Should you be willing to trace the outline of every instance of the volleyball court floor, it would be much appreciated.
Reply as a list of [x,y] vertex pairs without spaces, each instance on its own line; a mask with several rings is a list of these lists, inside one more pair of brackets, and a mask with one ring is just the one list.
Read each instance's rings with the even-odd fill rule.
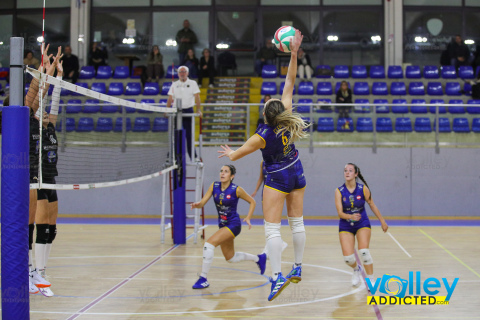
[[[435,220],[387,220],[390,225],[389,234],[384,234],[376,220],[372,221],[373,229],[370,248],[374,261],[375,278],[381,278],[385,273],[409,280],[408,272],[421,272],[421,284],[429,277],[438,278],[441,284],[438,296],[445,296],[446,292],[441,279],[445,277],[450,285],[455,278],[459,278],[448,305],[367,305],[367,298],[370,294],[363,283],[360,287],[351,287],[351,269],[344,264],[338,237],[337,220],[306,220],[307,241],[304,256],[302,281],[297,284],[291,283],[276,300],[268,303],[270,267],[268,263],[265,275],[260,275],[256,264],[250,261],[233,264],[226,262],[218,247],[208,278],[211,287],[201,290],[191,289],[201,269],[203,240],[193,245],[193,238],[187,229],[188,240],[186,245],[173,245],[168,231],[165,245],[160,243],[159,219],[90,219],[60,218],[57,237],[54,243],[47,270],[55,297],[47,298],[40,294],[30,295],[31,319],[172,319],[176,318],[265,319],[480,319],[480,251],[477,246],[480,241],[480,220],[476,218]],[[257,254],[261,253],[265,243],[262,220],[258,219],[251,230],[244,226],[240,235],[235,241],[235,250]],[[282,228],[282,237],[289,245],[283,253],[282,272],[290,272],[293,258],[290,229],[285,224]],[[208,219],[207,238],[217,229],[214,219]],[[420,295],[427,295],[422,289]]]

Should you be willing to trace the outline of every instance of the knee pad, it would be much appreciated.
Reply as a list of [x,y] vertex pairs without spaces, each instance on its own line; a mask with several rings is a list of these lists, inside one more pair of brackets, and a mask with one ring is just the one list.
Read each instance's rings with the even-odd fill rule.
[[358,250],[360,255],[360,259],[361,259],[364,265],[368,265],[373,264],[373,260],[370,254],[369,249],[361,249],[359,250]]
[[264,220],[265,228],[265,235],[267,240],[277,237],[281,237],[280,229],[281,225],[281,223],[272,223],[265,221]]
[[29,250],[32,250],[33,246],[33,241],[34,231],[35,225],[33,224],[29,224]]
[[47,243],[51,244],[55,238],[56,236],[57,230],[56,225],[49,225],[49,238],[47,242]]
[[205,242],[203,250],[203,257],[204,261],[208,263],[213,261],[214,253],[215,246],[207,242]]
[[37,228],[37,232],[36,243],[39,244],[47,244],[49,237],[49,225],[47,224],[37,224],[36,226]]
[[301,217],[288,217],[289,223],[292,233],[296,233],[305,232],[304,222],[303,220],[303,216]]
[[352,254],[348,256],[344,256],[344,260],[346,264],[352,267],[354,266],[356,262],[355,256],[356,255]]

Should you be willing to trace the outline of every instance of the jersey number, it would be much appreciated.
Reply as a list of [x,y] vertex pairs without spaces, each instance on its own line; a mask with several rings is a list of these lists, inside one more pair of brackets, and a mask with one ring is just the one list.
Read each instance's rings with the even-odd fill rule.
[[284,132],[282,132],[282,141],[283,145],[287,145],[288,143],[288,136],[287,138],[284,134]]

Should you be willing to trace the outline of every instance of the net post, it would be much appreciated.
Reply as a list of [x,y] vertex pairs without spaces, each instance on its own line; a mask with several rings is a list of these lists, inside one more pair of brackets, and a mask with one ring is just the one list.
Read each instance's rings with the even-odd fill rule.
[[23,107],[23,49],[24,45],[23,38],[13,36],[10,40],[10,83],[11,87],[10,96],[11,106],[2,109],[2,161],[1,190],[2,194],[1,211],[1,277],[2,319],[29,319],[28,265],[28,227],[29,205],[29,115],[30,111],[28,107]]
[[186,244],[186,162],[186,133],[182,126],[182,116],[181,99],[176,99],[177,113],[177,128],[175,132],[175,156],[177,168],[174,172],[174,195],[173,208],[174,206],[173,215],[173,236],[174,244]]

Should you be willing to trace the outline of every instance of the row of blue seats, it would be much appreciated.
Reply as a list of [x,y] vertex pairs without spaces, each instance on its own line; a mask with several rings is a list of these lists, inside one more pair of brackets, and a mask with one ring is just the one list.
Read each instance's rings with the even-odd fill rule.
[[[101,79],[109,79],[111,78],[116,79],[137,78],[141,77],[135,73],[133,69],[130,74],[128,66],[117,66],[114,70],[109,66],[99,66],[96,73],[93,66],[83,66],[80,70],[79,79],[94,79],[92,78]],[[177,71],[179,66],[168,66],[165,78],[170,79],[174,78],[175,79],[179,77]]]
[[[446,95],[455,96],[459,96],[463,93],[466,95],[471,95],[472,88],[470,83],[465,82],[463,88],[459,82],[446,82],[444,91],[441,82],[428,82],[426,90],[424,82],[409,82],[407,91],[407,85],[403,82],[391,82],[389,91],[387,82],[373,82],[371,89],[368,82],[359,81],[354,83],[353,88],[353,94],[358,95],[395,95],[399,96],[404,95],[409,95],[422,96],[426,94],[436,96]],[[304,95],[329,95],[336,94],[340,88],[342,82],[337,82],[334,90],[331,82],[318,82],[316,90],[312,81],[303,81],[298,84],[298,89],[294,86],[293,94]],[[281,83],[278,92],[276,82],[264,81],[261,88],[261,95],[267,95],[283,94],[285,82]],[[348,85],[350,89],[350,83]]]
[[[426,132],[426,133],[435,131],[436,122],[433,120],[433,128],[430,118],[416,118],[412,130],[412,122],[410,118],[403,117],[395,119],[395,132],[402,132]],[[480,118],[474,118],[472,122],[472,127],[470,130],[468,119],[466,118],[457,118],[453,119],[453,128],[451,127],[449,118],[439,118],[439,132],[450,132],[452,131],[460,133],[467,133],[471,131],[476,133],[480,133]],[[371,118],[358,118],[355,128],[352,118],[339,118],[337,121],[337,132],[353,132],[356,127],[357,132],[373,132],[373,122]],[[331,132],[335,131],[333,118],[327,117],[322,117],[318,119],[317,127],[317,131],[322,132]],[[376,119],[376,132],[393,132],[393,124],[391,118],[382,117]],[[310,118],[303,118],[308,122]]]
[[[70,132],[74,131],[81,132],[89,132],[93,131],[100,132],[108,132],[112,131],[117,132],[122,132],[123,118],[116,118],[115,124],[112,118],[99,117],[95,127],[93,118],[87,117],[83,117],[79,119],[77,125],[74,118],[66,118],[66,132]],[[168,119],[159,117],[154,119],[152,128],[150,118],[144,117],[138,117],[134,119],[133,129],[132,126],[132,122],[130,118],[126,118],[126,130],[136,132],[146,132],[150,131],[155,132],[168,132]],[[56,128],[57,132],[62,132],[62,121],[58,121]]]
[[[84,104],[80,99],[71,99],[67,101],[66,108],[66,114],[87,113],[111,113],[122,112],[122,107],[115,105],[106,105],[100,106],[101,101],[94,99],[87,99]],[[126,113],[153,113],[153,111],[150,111],[128,107],[124,107],[126,108]],[[139,103],[150,104],[155,104],[155,99],[142,99]],[[158,103],[166,106],[167,99],[160,99]],[[45,108],[48,113],[50,110],[50,105]],[[62,106],[59,106],[59,113],[62,113]],[[60,99],[60,105],[64,105],[64,101]],[[136,102],[134,99],[126,99],[129,101]]]
[[[411,79],[418,79],[422,78],[429,79],[439,79],[440,75],[444,79],[456,79],[458,77],[462,79],[475,79],[475,74],[479,75],[480,65],[475,72],[471,66],[460,66],[457,73],[455,66],[441,66],[440,69],[436,66],[424,66],[422,71],[420,66],[413,65],[405,67],[405,77]],[[345,65],[336,65],[333,70],[333,77],[343,79],[350,77],[360,79],[370,78],[379,79],[384,79],[387,75],[389,79],[400,79],[404,78],[404,74],[402,66],[397,65],[389,66],[386,74],[384,66],[370,66],[367,73],[367,66],[359,65],[352,66],[351,73],[349,67]],[[265,65],[262,70],[262,78],[277,78],[279,75],[276,65]],[[326,65],[320,65],[316,67],[316,78],[330,78],[332,74],[331,66]]]

